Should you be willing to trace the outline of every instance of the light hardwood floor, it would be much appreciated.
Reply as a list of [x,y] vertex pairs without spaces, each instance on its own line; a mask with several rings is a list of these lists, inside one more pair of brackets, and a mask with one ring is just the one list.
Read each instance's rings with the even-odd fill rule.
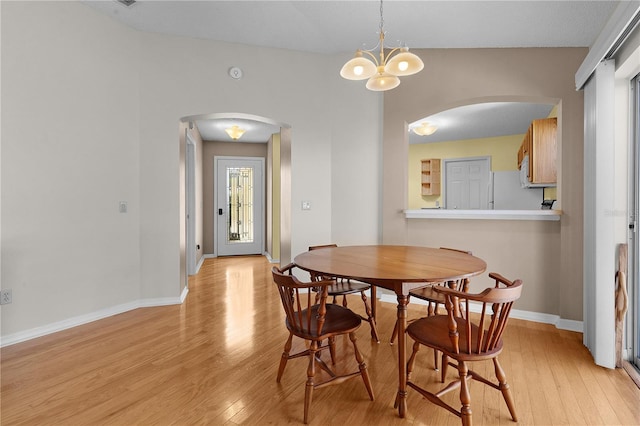
[[[280,385],[275,380],[281,353],[287,336],[281,304],[270,274],[271,265],[261,256],[207,259],[198,275],[190,279],[190,293],[183,305],[140,309],[1,349],[0,424],[5,425],[150,425],[170,425],[298,424],[302,422],[306,360],[290,360]],[[578,333],[557,330],[553,326],[512,319],[505,334],[505,350],[500,357],[514,394],[519,424],[616,425],[640,425],[640,391],[622,369],[610,370],[595,366]],[[310,424],[371,425],[460,425],[459,419],[442,408],[436,407],[409,389],[407,418],[401,420],[392,407],[397,386],[397,348],[388,344],[396,313],[395,304],[378,303],[378,327],[382,343],[372,342],[366,322],[358,331],[358,342],[368,366],[376,397],[371,403],[361,380],[356,379],[315,391],[310,414]],[[475,425],[513,424],[499,392],[471,382],[472,407]],[[434,389],[439,386],[429,350],[421,351],[413,378]],[[349,306],[358,312],[363,306],[357,297],[349,299]],[[473,366],[480,372],[491,373],[491,364]],[[409,318],[418,316],[418,306],[409,307]],[[338,340],[340,349],[348,342]],[[451,403],[458,397],[453,391]]]

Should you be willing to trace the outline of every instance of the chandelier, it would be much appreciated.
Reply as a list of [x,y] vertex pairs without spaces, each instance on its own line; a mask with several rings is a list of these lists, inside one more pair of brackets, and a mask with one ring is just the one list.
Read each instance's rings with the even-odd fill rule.
[[229,128],[226,128],[225,131],[229,136],[232,140],[238,140],[245,132],[245,130],[236,125],[234,125]]
[[[380,0],[380,9],[379,41],[377,46],[370,50],[358,49],[354,58],[345,63],[339,74],[344,78],[351,80],[361,80],[368,79],[366,88],[373,91],[385,91],[397,87],[400,83],[399,76],[406,76],[415,74],[423,69],[424,64],[418,56],[408,51],[408,47],[404,45],[396,48],[386,48],[390,51],[385,55],[384,37],[385,38],[383,11],[383,0]],[[379,46],[379,58],[375,55]]]

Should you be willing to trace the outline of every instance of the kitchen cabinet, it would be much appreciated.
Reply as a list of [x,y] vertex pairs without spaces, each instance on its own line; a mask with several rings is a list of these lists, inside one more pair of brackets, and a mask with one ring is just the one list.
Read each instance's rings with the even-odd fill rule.
[[528,157],[528,168],[527,175],[530,184],[540,186],[555,186],[557,181],[557,169],[556,165],[557,145],[557,118],[549,118],[545,119],[533,120],[526,133],[517,155],[518,169],[522,169],[524,157]]
[[422,195],[440,195],[441,187],[441,159],[423,159],[421,162],[421,181]]

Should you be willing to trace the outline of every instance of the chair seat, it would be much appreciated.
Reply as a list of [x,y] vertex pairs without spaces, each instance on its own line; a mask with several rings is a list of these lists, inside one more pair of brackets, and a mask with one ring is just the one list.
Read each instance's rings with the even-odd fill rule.
[[445,298],[444,294],[436,292],[433,286],[428,286],[409,291],[410,297],[415,297],[422,300],[435,302],[444,305],[445,303]]
[[362,292],[367,290],[371,287],[369,284],[357,282],[354,282],[350,280],[340,280],[327,287],[329,296],[336,296]]
[[[304,339],[313,340],[322,340],[333,335],[348,333],[357,329],[361,324],[361,317],[349,309],[336,304],[331,304],[327,303],[326,308],[325,321],[322,330],[322,334],[318,334],[317,321],[310,321],[310,330],[293,330],[287,318],[286,324],[287,328],[295,335]],[[313,305],[311,308],[311,318],[315,318],[318,316],[317,312],[320,305]],[[299,313],[295,314],[305,318],[309,309],[304,309]]]
[[[494,350],[482,352],[482,355],[474,354],[469,354],[469,349],[467,345],[467,321],[462,318],[455,318],[458,326],[460,352],[456,353],[449,334],[449,316],[445,315],[436,315],[419,319],[411,323],[407,328],[408,335],[418,342],[424,345],[440,351],[452,358],[463,361],[470,359],[475,360],[493,358],[502,351],[503,344],[501,338]],[[471,345],[474,351],[477,346],[478,327],[474,324],[471,324],[471,332],[472,338]]]

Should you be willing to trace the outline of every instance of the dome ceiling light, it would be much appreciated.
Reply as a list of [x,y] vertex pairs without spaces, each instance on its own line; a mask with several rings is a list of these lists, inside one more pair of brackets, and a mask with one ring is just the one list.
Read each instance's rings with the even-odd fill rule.
[[412,129],[415,134],[422,136],[426,136],[431,135],[437,131],[437,126],[428,122],[422,122],[419,126],[415,127]]
[[243,129],[236,125],[234,125],[229,128],[226,128],[225,131],[229,136],[230,138],[234,140],[238,140],[244,134],[246,130]]

